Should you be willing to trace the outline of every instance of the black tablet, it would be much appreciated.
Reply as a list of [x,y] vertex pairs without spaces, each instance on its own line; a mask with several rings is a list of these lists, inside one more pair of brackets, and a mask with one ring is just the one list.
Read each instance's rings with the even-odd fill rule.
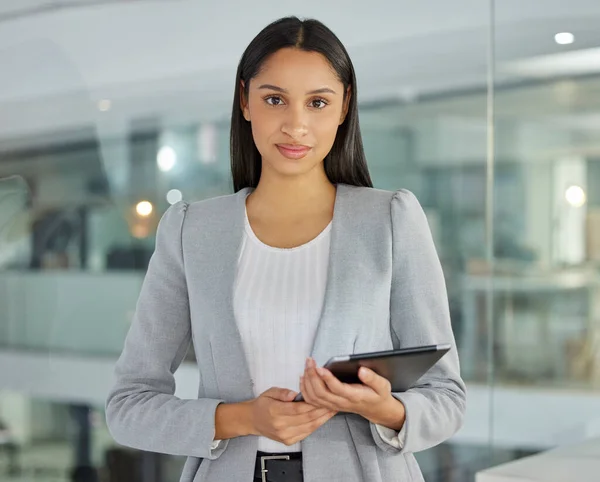
[[[392,392],[404,392],[410,388],[443,356],[450,350],[451,344],[442,344],[377,352],[365,353],[333,357],[324,366],[343,383],[356,384],[362,383],[358,376],[358,369],[363,366],[372,370],[390,381],[392,388]],[[294,401],[303,401],[302,395],[300,392]]]

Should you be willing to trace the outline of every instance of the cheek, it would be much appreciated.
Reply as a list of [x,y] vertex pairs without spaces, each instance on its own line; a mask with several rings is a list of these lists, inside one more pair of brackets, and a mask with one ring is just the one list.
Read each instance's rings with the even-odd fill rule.
[[259,111],[260,112],[253,112],[251,126],[255,143],[259,148],[267,143],[269,139],[278,128],[278,124],[275,116]]
[[317,139],[320,147],[328,149],[333,145],[337,132],[339,126],[338,121],[339,117],[335,115],[329,115],[318,119],[310,129]]

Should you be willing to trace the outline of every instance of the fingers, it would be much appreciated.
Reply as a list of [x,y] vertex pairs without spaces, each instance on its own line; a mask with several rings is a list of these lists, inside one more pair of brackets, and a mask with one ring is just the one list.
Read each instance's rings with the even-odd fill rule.
[[305,402],[296,402],[292,403],[281,403],[278,407],[278,413],[284,415],[292,416],[299,415],[312,412],[320,409],[320,407],[316,407]]
[[301,417],[298,417],[301,421],[299,425],[309,424],[310,423],[321,419],[322,417],[327,416],[330,418],[338,412],[332,410],[324,408],[318,408],[314,410],[305,414]]
[[327,369],[321,368],[318,372],[325,385],[329,390],[330,392],[334,394],[350,400],[354,397],[355,393],[354,387],[350,386],[349,384],[345,384],[337,378]]
[[310,435],[324,424],[336,414],[335,412],[328,410],[326,412],[318,417],[292,429],[289,433],[294,433],[286,437],[284,434],[282,442],[289,446],[299,442],[303,440]]
[[319,408],[311,411],[302,415],[288,416],[280,416],[272,420],[271,425],[272,427],[273,439],[287,444],[294,443],[293,440],[301,440],[305,438],[335,415],[337,413],[330,410]]
[[293,401],[297,394],[298,393],[291,390],[277,387],[272,387],[261,394],[270,398],[284,402]]
[[313,405],[327,408],[331,410],[342,410],[346,407],[348,403],[347,399],[331,392],[320,375],[312,368],[307,370],[308,375],[301,378],[301,390],[305,399],[308,403]]
[[363,383],[371,388],[381,396],[389,395],[391,392],[391,385],[389,381],[385,378],[379,375],[370,369],[365,367],[361,367],[359,371],[359,378]]
[[286,424],[297,427],[315,420],[331,412],[331,410],[326,408],[320,407],[312,407],[311,409],[302,413],[286,414],[280,414],[280,419],[285,421]]
[[289,424],[292,426],[296,426],[319,417],[328,412],[330,409],[314,406],[305,402],[296,402],[290,403],[275,400],[271,402],[271,409],[270,411],[272,415],[285,420]]

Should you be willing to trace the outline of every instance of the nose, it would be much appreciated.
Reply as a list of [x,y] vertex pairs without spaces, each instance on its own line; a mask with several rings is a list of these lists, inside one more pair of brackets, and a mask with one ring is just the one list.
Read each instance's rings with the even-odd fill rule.
[[282,124],[281,131],[294,140],[298,140],[308,133],[308,128],[305,116],[305,112],[303,107],[290,107],[287,112]]

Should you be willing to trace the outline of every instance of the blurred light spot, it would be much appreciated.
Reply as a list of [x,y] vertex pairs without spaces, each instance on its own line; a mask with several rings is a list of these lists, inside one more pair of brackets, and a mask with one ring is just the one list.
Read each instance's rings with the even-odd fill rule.
[[203,124],[199,127],[197,136],[198,148],[198,156],[201,163],[208,164],[216,162],[217,158],[217,130],[213,124]]
[[98,102],[98,109],[102,112],[106,112],[110,110],[112,105],[111,101],[107,99],[103,99]]
[[138,215],[145,217],[149,216],[152,212],[153,210],[153,206],[150,202],[146,201],[140,201],[136,206],[136,211]]
[[169,146],[164,146],[158,151],[157,158],[157,163],[160,170],[164,172],[168,172],[173,168],[176,163],[177,157],[175,150]]
[[565,198],[568,203],[569,204],[574,207],[580,207],[584,205],[586,201],[586,194],[582,187],[575,185],[568,188],[565,192]]
[[181,191],[176,189],[169,190],[166,196],[167,201],[172,205],[182,200],[183,196]]
[[557,44],[564,45],[572,44],[573,43],[575,38],[573,34],[568,32],[563,32],[555,35],[555,40]]
[[138,224],[136,224],[131,227],[130,231],[132,235],[136,238],[141,239],[148,237],[150,234],[150,230],[148,226],[142,223]]

